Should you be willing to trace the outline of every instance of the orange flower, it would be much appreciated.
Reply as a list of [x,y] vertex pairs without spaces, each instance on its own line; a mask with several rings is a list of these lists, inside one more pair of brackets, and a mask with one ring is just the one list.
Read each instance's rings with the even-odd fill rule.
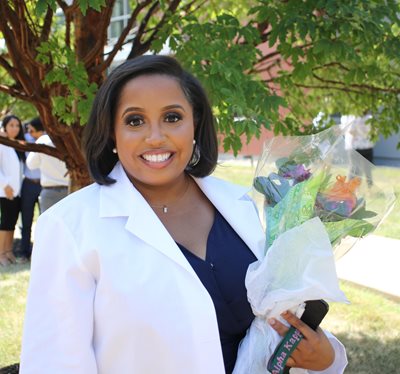
[[334,201],[346,201],[350,202],[353,209],[357,203],[357,198],[355,193],[356,189],[360,186],[362,180],[358,177],[351,178],[347,183],[346,181],[346,177],[339,175],[336,177],[336,181],[332,187],[323,193],[325,197],[329,200]]

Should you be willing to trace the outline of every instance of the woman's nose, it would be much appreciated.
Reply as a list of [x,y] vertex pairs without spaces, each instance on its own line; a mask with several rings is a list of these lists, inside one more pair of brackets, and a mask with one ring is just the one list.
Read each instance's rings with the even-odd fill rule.
[[161,127],[158,123],[154,123],[149,126],[149,131],[147,135],[145,140],[148,144],[153,145],[157,145],[162,144],[165,140],[165,135]]

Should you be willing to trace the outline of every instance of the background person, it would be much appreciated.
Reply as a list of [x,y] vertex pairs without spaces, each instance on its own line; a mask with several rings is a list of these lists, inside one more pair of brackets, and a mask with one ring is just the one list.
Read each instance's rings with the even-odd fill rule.
[[[373,152],[374,142],[372,142],[370,136],[371,130],[371,126],[368,121],[373,117],[367,113],[362,116],[346,115],[342,116],[340,125],[346,128],[345,137],[345,143],[346,149],[353,149],[370,162],[373,163]],[[358,159],[351,158],[352,167],[351,174],[361,176],[364,174],[370,187],[373,183],[373,181],[370,164],[363,162],[360,163]]]
[[[56,203],[68,195],[68,187],[69,183],[68,172],[65,163],[57,158],[43,153],[35,152],[30,152],[26,161],[28,168],[33,169],[40,169],[40,179],[41,191],[39,197],[40,212],[42,213]],[[48,134],[44,134],[37,139],[35,143],[55,147]]]
[[[25,154],[14,149],[14,148],[0,144],[0,265],[5,266],[15,262],[15,257],[13,253],[13,243],[15,226],[17,221],[20,210],[20,193],[22,181],[22,176],[23,166],[25,159]],[[6,136],[11,139],[15,139],[24,140],[24,134],[21,122],[19,118],[13,115],[5,116],[2,122],[2,128]]]
[[[144,56],[128,61],[114,69],[98,91],[85,132],[84,148],[90,171],[96,183],[74,193],[40,216],[37,223],[23,339],[20,374],[42,373],[73,374],[110,373],[219,374],[232,373],[239,343],[254,318],[247,297],[244,280],[248,265],[262,256],[265,240],[260,220],[252,202],[242,188],[209,176],[217,164],[217,138],[211,109],[204,91],[197,80],[182,69],[174,59],[164,56]],[[287,320],[311,338],[302,340],[288,364],[318,369],[328,368],[334,359],[332,347],[322,330],[314,332],[289,313]],[[283,335],[288,329],[277,321],[273,327]],[[336,361],[343,359],[337,354]]]
[[[39,196],[41,191],[40,178],[40,169],[32,169],[32,170],[25,165],[24,170],[24,177],[21,192],[21,221],[22,225],[21,234],[21,241],[17,261],[20,262],[24,262],[30,259],[31,255],[31,232],[34,214],[35,206],[38,202]],[[29,142],[34,142],[45,133],[41,120],[39,118],[35,118],[26,124],[26,130],[25,139]]]

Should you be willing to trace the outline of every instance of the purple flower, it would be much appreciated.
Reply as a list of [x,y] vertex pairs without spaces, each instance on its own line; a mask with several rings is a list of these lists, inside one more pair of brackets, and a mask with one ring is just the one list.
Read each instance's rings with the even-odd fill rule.
[[308,179],[311,175],[311,173],[309,169],[305,169],[304,165],[302,164],[299,164],[295,165],[291,165],[285,168],[286,169],[283,173],[282,176],[285,178],[292,178],[296,180],[296,182],[301,182]]

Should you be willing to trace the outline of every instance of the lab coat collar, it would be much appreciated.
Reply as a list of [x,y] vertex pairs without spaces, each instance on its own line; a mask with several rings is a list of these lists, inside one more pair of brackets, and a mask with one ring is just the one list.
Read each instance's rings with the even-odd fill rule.
[[262,226],[253,201],[248,197],[249,188],[245,188],[234,184],[229,183],[213,177],[208,177],[204,178],[195,178],[195,181],[203,192],[217,209],[224,217],[236,232],[243,240],[252,251],[258,259],[262,259],[264,251],[264,247],[265,237]]
[[[119,162],[109,176],[118,181],[110,186],[100,186],[100,217],[128,217],[125,228],[143,241],[172,259],[195,276],[193,269],[177,246],[175,242],[142,195],[133,186]],[[211,202],[220,212],[249,247],[258,259],[262,258],[264,236],[262,232],[261,224],[256,213],[252,201],[246,198],[246,189],[222,181],[212,177],[193,178]]]

